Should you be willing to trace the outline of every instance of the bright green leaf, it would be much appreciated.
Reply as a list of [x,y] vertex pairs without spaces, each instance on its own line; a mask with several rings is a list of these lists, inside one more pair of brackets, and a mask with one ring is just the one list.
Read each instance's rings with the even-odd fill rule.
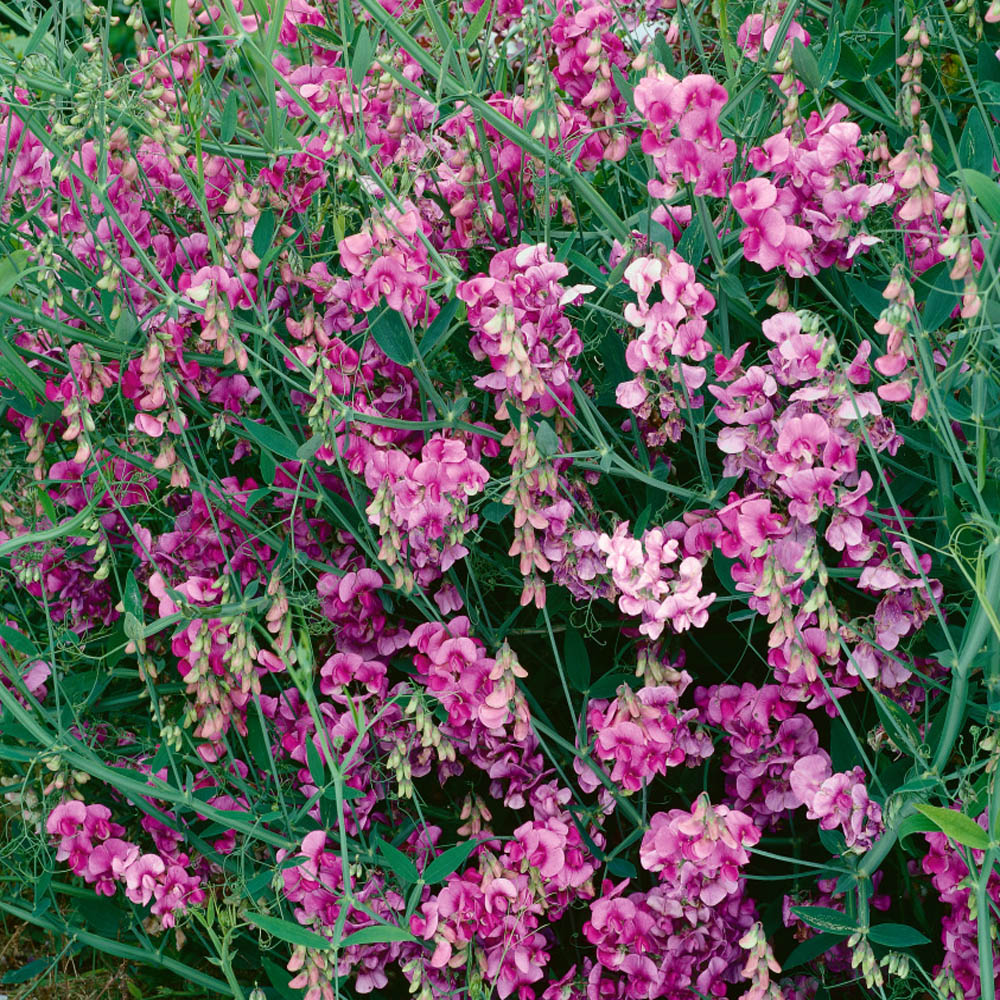
[[29,254],[24,250],[17,250],[0,260],[0,296],[6,296],[16,285],[25,270],[29,260]]
[[171,0],[171,19],[176,35],[179,40],[187,39],[190,22],[190,8],[188,0]]
[[955,810],[923,804],[919,804],[914,807],[947,836],[958,843],[979,850],[986,850],[989,846],[989,836],[975,820],[961,812]]

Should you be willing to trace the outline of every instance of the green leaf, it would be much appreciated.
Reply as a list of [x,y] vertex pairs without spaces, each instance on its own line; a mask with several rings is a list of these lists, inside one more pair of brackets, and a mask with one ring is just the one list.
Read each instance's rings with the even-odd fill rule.
[[325,785],[327,780],[326,772],[322,758],[313,740],[307,738],[305,742],[307,765],[310,775],[314,785],[321,787]]
[[254,228],[252,238],[252,246],[254,254],[261,259],[265,258],[272,244],[276,224],[273,210],[268,208],[259,215]]
[[840,935],[848,935],[858,930],[855,920],[844,913],[827,907],[811,906],[797,906],[792,908],[792,913],[808,925],[818,930]]
[[188,0],[171,0],[170,6],[171,10],[171,18],[176,35],[179,40],[187,39],[188,35],[190,16],[190,8]]
[[299,446],[296,452],[296,457],[300,460],[307,461],[313,458],[323,443],[323,436],[319,434],[313,436]]
[[18,969],[6,972],[0,979],[0,983],[7,984],[18,984],[27,982],[46,972],[53,964],[51,959],[43,958],[31,961]]
[[237,124],[239,105],[239,92],[235,87],[228,92],[221,119],[220,130],[220,140],[225,144],[230,143],[234,137]]
[[590,683],[591,671],[589,657],[586,646],[581,635],[575,629],[569,628],[566,633],[564,641],[563,655],[564,663],[569,683],[576,691],[583,692],[587,690]]
[[285,1000],[301,1000],[302,994],[300,990],[293,990],[288,986],[293,976],[280,966],[265,956],[261,956],[262,969],[267,975],[271,985]]
[[391,925],[378,925],[364,928],[348,935],[339,942],[339,947],[348,947],[353,945],[385,943],[416,940],[412,934],[405,928]]
[[38,659],[41,655],[31,640],[25,635],[16,629],[6,624],[0,623],[0,639],[19,652],[28,657]]
[[865,282],[850,276],[845,276],[845,280],[852,296],[863,309],[877,319],[888,304],[882,295],[881,291]]
[[38,48],[48,32],[57,9],[57,5],[53,4],[48,9],[38,23],[29,40],[24,50],[24,57],[26,58],[32,55]]
[[351,64],[352,75],[354,86],[359,87],[372,63],[373,46],[371,37],[367,27],[362,24],[358,29],[354,41]]
[[[945,261],[934,266],[921,276],[918,283],[925,303],[921,316],[922,325],[926,331],[936,331],[946,322],[955,308],[961,304],[962,284],[951,279],[949,273],[950,263]],[[923,289],[930,284],[929,293]]]
[[125,611],[130,613],[141,622],[143,619],[143,604],[140,590],[133,571],[129,570],[126,576],[125,585],[123,591],[123,604]]
[[976,821],[963,813],[950,809],[923,804],[919,804],[914,807],[947,836],[958,843],[979,850],[986,850],[989,846],[989,837]]
[[559,438],[557,434],[550,424],[546,421],[540,422],[536,431],[536,444],[540,455],[544,458],[552,457],[558,453],[560,444]]
[[981,207],[994,221],[1000,221],[1000,186],[993,179],[977,170],[968,168],[957,171]]
[[490,523],[499,524],[509,516],[514,509],[510,506],[497,501],[492,501],[484,506],[481,511],[481,515],[484,520]]
[[868,66],[862,77],[873,79],[894,66],[896,57],[896,38],[892,37],[887,39],[876,51],[869,61]]
[[248,513],[256,504],[269,495],[271,491],[271,487],[261,487],[252,491],[248,495],[245,509]]
[[286,459],[293,459],[297,457],[298,446],[284,435],[267,426],[244,418],[242,425],[248,436],[266,449]]
[[414,360],[414,350],[408,330],[402,315],[397,311],[388,307],[382,299],[381,309],[375,317],[369,319],[369,327],[376,342],[388,358],[405,367],[412,367]]
[[906,925],[891,923],[870,926],[868,937],[872,942],[891,948],[901,948],[914,947],[930,943],[930,939],[913,928]]
[[483,0],[482,4],[470,23],[464,39],[464,45],[467,51],[474,44],[485,25],[492,9],[492,0]]
[[636,680],[634,673],[626,673],[613,671],[603,675],[594,682],[590,689],[590,696],[595,699],[613,698],[622,684],[628,684]]
[[478,845],[478,841],[469,841],[445,850],[431,861],[424,870],[423,879],[426,884],[432,884],[441,881],[454,872],[465,862]]
[[863,80],[866,74],[866,70],[850,46],[842,47],[837,68],[839,75],[851,82],[859,82]]
[[376,842],[378,850],[385,863],[395,875],[402,886],[407,887],[417,882],[419,878],[418,870],[412,859],[396,847],[379,838]]
[[270,935],[295,945],[300,945],[308,948],[326,950],[330,948],[330,942],[320,935],[298,924],[264,914],[253,912],[249,912],[245,914],[250,922]]
[[607,871],[613,876],[617,878],[636,878],[638,873],[634,865],[624,858],[618,857],[608,861],[606,865]]
[[818,68],[821,88],[825,88],[829,83],[841,60],[841,32],[839,23],[834,23],[831,27],[828,40],[819,59]]
[[842,933],[824,932],[810,938],[796,946],[781,964],[783,970],[789,970],[812,961],[824,954],[847,936],[846,932]]
[[138,320],[131,311],[123,310],[115,323],[114,334],[115,339],[125,344],[130,344],[139,328]]
[[631,110],[635,111],[634,100],[634,89],[617,65],[612,65],[612,77],[616,87],[627,105]]
[[987,175],[992,173],[994,156],[989,134],[989,128],[978,108],[973,107],[969,112],[966,124],[959,143],[959,158],[962,165]]
[[342,42],[341,36],[327,27],[304,24],[299,26],[299,32],[312,42],[318,45],[332,50],[342,48]]
[[421,357],[426,359],[436,350],[444,346],[451,335],[451,323],[462,304],[460,299],[454,298],[445,304],[428,328],[420,342],[419,348]]
[[921,745],[920,735],[915,722],[899,705],[878,692],[874,692],[876,708],[883,726],[900,749],[917,748]]
[[0,296],[6,296],[15,286],[26,269],[29,259],[29,253],[24,250],[16,250],[0,261]]
[[141,621],[134,615],[129,612],[126,612],[123,619],[123,629],[127,638],[136,643],[141,643],[145,637],[143,625]]
[[792,65],[796,75],[810,90],[816,91],[822,88],[822,80],[818,64],[814,55],[802,42],[800,38],[794,38],[791,55]]

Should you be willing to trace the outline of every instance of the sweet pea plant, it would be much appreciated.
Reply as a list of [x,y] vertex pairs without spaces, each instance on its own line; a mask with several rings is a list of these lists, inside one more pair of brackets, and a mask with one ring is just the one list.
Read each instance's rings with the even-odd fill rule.
[[560,1000],[790,1000],[857,995],[994,1000],[1000,899],[1000,394],[999,341],[1000,3],[833,0],[173,0],[165,4],[0,2],[0,830],[0,912],[85,948],[148,967],[189,995],[324,1000],[355,995]]

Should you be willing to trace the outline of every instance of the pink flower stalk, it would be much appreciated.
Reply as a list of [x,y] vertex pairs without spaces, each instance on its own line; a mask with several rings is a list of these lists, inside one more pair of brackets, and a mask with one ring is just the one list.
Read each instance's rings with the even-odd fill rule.
[[643,151],[653,157],[660,179],[648,182],[652,197],[670,198],[682,183],[694,184],[694,195],[710,194],[722,198],[726,192],[728,166],[736,155],[735,141],[723,137],[718,124],[719,116],[728,99],[728,92],[709,75],[691,75],[679,80],[663,70],[651,68],[634,90],[635,108],[648,124],[641,137]]
[[628,534],[628,521],[619,523],[613,535],[602,534],[598,542],[613,582],[619,594],[618,605],[625,614],[642,616],[640,632],[655,640],[669,623],[677,633],[692,627],[702,627],[708,621],[708,610],[717,595],[701,593],[701,562],[693,556],[682,558],[675,570],[670,565],[679,559],[678,540],[668,538],[662,528],[648,529],[639,540]]
[[568,275],[568,267],[557,261],[545,245],[522,245],[498,253],[491,259],[489,275],[480,275],[459,284],[455,294],[467,304],[469,321],[474,333],[469,346],[477,361],[489,359],[493,372],[476,380],[476,386],[494,391],[498,416],[505,417],[507,400],[530,412],[573,412],[572,386],[579,374],[570,364],[582,351],[582,341],[563,310],[567,304],[577,303],[593,286],[564,287],[560,280]]
[[861,852],[869,849],[883,830],[880,806],[869,799],[862,769],[857,767],[850,772],[832,773],[828,757],[824,751],[801,758],[792,769],[789,780],[793,791],[800,804],[807,806],[807,818],[818,820],[822,829],[831,830],[839,827],[844,834],[848,849]]
[[703,794],[692,806],[690,812],[677,809],[654,815],[640,847],[640,862],[646,870],[659,873],[661,882],[675,894],[679,903],[694,913],[703,905],[711,907],[737,892],[739,869],[749,863],[749,850],[762,836],[747,814],[723,805],[713,806]]
[[789,126],[748,153],[754,169],[770,175],[734,184],[729,196],[745,227],[740,235],[746,257],[768,271],[781,267],[793,279],[829,266],[849,267],[857,254],[878,241],[860,229],[871,208],[892,198],[893,186],[884,182],[869,184],[862,181],[860,170],[864,156],[859,145],[861,130],[857,124],[844,121],[848,108],[835,103],[825,115],[814,112],[806,122],[802,136],[795,138]]
[[[594,756],[610,766],[610,778],[628,793],[637,791],[657,775],[665,775],[668,769],[682,764],[693,766],[712,754],[712,746],[706,734],[692,726],[698,712],[692,708],[684,712],[678,707],[676,690],[668,685],[642,688],[635,693],[625,684],[611,702],[591,701],[588,707],[588,727],[594,734]],[[600,788],[599,779],[586,768],[580,770],[580,786],[592,791]]]
[[375,496],[366,511],[370,523],[377,527],[382,538],[380,557],[386,564],[395,567],[397,588],[411,590],[415,584],[426,588],[469,551],[461,544],[465,535],[476,527],[479,517],[469,512],[469,499],[481,492],[488,479],[486,468],[471,458],[463,441],[436,433],[422,449],[420,459],[410,458],[401,450],[373,451],[364,478]]

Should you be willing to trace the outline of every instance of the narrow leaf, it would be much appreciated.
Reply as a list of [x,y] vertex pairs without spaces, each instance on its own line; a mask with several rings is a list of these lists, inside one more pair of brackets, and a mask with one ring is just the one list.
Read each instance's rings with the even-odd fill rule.
[[905,925],[893,923],[871,926],[868,936],[870,940],[877,944],[892,948],[901,948],[914,947],[930,943],[930,939],[913,928]]
[[824,954],[845,937],[848,932],[824,932],[810,938],[796,946],[782,963],[782,970],[789,970],[810,962]]
[[252,246],[254,254],[263,260],[271,246],[275,230],[275,216],[273,210],[269,208],[262,212],[257,220],[253,231]]
[[171,18],[176,35],[179,40],[185,40],[188,36],[188,31],[190,23],[190,11],[189,0],[171,0]]
[[974,169],[964,169],[959,172],[965,184],[970,190],[984,211],[995,221],[1000,221],[1000,186],[988,176]]
[[797,76],[811,90],[819,90],[823,84],[817,60],[810,50],[802,43],[801,39],[797,38],[793,42],[791,55],[793,67]]
[[355,38],[351,64],[352,75],[354,86],[359,87],[372,63],[373,48],[370,33],[365,25],[360,25]]
[[18,630],[6,624],[0,623],[0,638],[7,644],[19,652],[26,656],[37,659],[41,655],[30,639]]
[[241,424],[249,437],[270,451],[287,459],[294,459],[297,455],[298,446],[286,436],[263,424],[257,423],[246,418]]
[[321,787],[326,784],[326,773],[322,758],[312,739],[307,739],[305,743],[307,766],[314,785]]
[[220,129],[220,138],[223,143],[227,144],[231,142],[234,137],[238,118],[239,96],[237,89],[233,88],[228,92],[222,115]]
[[419,345],[421,357],[427,359],[432,352],[444,346],[451,334],[451,324],[461,305],[461,300],[453,298],[445,304],[428,328]]
[[386,865],[394,873],[401,884],[406,887],[415,883],[419,877],[418,871],[412,859],[396,847],[379,838],[377,842],[378,850]]
[[125,611],[131,613],[133,616],[141,621],[143,618],[143,605],[140,590],[133,571],[129,570],[127,574],[123,594],[123,603]]
[[295,945],[300,945],[308,948],[325,950],[330,948],[330,943],[326,938],[295,923],[260,913],[250,912],[245,914],[249,921],[265,932],[275,937]]
[[348,935],[339,942],[339,947],[348,947],[353,945],[385,943],[416,940],[410,932],[404,928],[389,925],[367,927]]
[[492,9],[492,0],[483,0],[482,4],[470,23],[469,27],[466,33],[464,41],[465,48],[468,49],[473,46],[486,23]]
[[923,804],[917,804],[916,810],[933,822],[941,832],[956,842],[978,850],[986,850],[989,846],[989,837],[976,821],[963,813],[950,809]]
[[574,629],[569,629],[566,633],[564,643],[563,655],[568,681],[574,689],[581,692],[586,691],[590,683],[591,671],[589,657],[585,643],[579,633]]
[[857,930],[857,926],[855,920],[844,913],[827,907],[811,906],[797,906],[792,908],[792,913],[808,925],[818,930],[835,934],[847,935]]
[[478,841],[468,841],[446,850],[431,861],[424,870],[423,877],[425,883],[432,884],[440,881],[456,871],[467,859],[478,845]]

